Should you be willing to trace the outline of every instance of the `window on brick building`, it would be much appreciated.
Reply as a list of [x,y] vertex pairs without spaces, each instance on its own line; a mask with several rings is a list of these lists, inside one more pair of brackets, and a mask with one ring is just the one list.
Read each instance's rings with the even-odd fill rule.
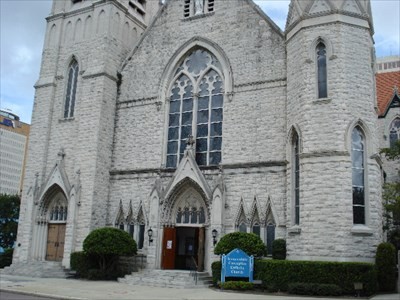
[[396,142],[400,140],[400,118],[395,118],[391,124],[389,133],[390,147],[392,148],[394,147]]
[[299,226],[300,222],[300,161],[299,154],[300,156],[299,143],[299,137],[296,131],[294,131],[292,139],[292,162],[293,160],[292,169],[292,176],[294,199],[294,224]]
[[78,64],[76,60],[73,60],[70,65],[68,71],[68,79],[67,83],[66,96],[64,108],[64,118],[72,118],[74,115],[74,111],[76,98],[77,82],[78,78],[79,68]]
[[317,67],[318,89],[318,98],[327,98],[327,68],[326,51],[326,47],[324,43],[323,42],[319,42],[316,48],[317,63]]
[[218,165],[221,161],[222,135],[223,113],[223,103],[224,99],[223,90],[223,78],[219,61],[210,53],[203,49],[196,49],[189,53],[177,69],[174,78],[170,92],[169,111],[168,137],[166,167],[175,168],[183,156],[186,146],[186,142],[189,137],[193,137],[195,142],[196,156],[196,162],[200,166]]
[[358,126],[353,129],[352,134],[352,149],[351,153],[352,165],[352,182],[353,204],[353,224],[365,224],[365,158],[365,138],[363,132],[359,126]]

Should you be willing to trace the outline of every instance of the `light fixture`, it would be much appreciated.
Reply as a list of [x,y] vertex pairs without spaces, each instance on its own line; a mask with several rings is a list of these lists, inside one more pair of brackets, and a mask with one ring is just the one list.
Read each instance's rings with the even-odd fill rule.
[[151,226],[149,230],[148,229],[149,244],[150,246],[153,241],[152,237],[153,233],[153,230],[151,228]]
[[212,232],[213,241],[213,245],[215,246],[217,242],[216,238],[218,233],[216,229],[213,229]]

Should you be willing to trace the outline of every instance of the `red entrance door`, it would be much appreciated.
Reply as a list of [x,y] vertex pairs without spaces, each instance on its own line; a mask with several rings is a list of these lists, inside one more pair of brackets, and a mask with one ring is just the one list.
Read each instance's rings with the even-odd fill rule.
[[168,227],[164,227],[163,243],[162,250],[162,268],[165,269],[174,269],[175,267],[175,260],[176,238],[176,229],[174,228]]

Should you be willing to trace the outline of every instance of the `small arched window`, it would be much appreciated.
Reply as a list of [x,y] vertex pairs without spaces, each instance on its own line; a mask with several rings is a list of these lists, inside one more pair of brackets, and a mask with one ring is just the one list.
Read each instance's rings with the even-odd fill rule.
[[69,66],[67,86],[65,103],[64,110],[64,118],[72,118],[74,115],[74,111],[76,98],[77,82],[78,78],[79,68],[78,64],[76,60],[73,60]]
[[293,135],[292,142],[292,159],[293,163],[292,165],[293,171],[292,171],[294,198],[294,224],[299,226],[300,222],[300,166],[299,157],[300,153],[299,146],[299,137],[296,131],[295,130]]
[[353,224],[365,224],[365,181],[364,183],[365,175],[365,138],[363,132],[359,126],[358,126],[353,129],[352,136],[352,149],[351,153],[352,165],[352,182],[353,204]]
[[319,42],[316,48],[317,66],[318,88],[318,98],[327,98],[327,68],[326,51],[326,47],[324,43],[323,42]]
[[395,118],[397,119],[394,119],[392,123],[391,123],[389,135],[390,137],[390,147],[392,148],[394,147],[396,142],[400,140],[400,118]]

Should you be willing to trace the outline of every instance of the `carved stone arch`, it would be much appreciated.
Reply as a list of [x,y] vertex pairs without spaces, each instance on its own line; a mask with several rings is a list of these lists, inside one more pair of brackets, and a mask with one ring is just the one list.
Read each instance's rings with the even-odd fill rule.
[[144,225],[149,225],[148,218],[148,213],[142,200],[140,200],[137,210],[135,214],[135,219],[136,223]]
[[106,28],[106,14],[105,10],[102,9],[99,13],[98,15],[97,22],[97,26],[96,33],[97,35],[101,35],[105,34]]
[[398,113],[397,113],[389,119],[387,123],[386,125],[385,123],[384,136],[386,136],[388,139],[390,132],[390,130],[393,123],[396,119],[400,119],[400,114]]
[[290,161],[292,156],[292,147],[293,137],[295,133],[297,133],[299,141],[299,150],[301,154],[303,151],[303,139],[302,132],[299,127],[298,124],[293,124],[290,128],[287,134],[286,140],[287,160]]
[[279,216],[277,212],[274,204],[270,197],[268,195],[268,198],[265,211],[265,225],[272,224],[279,226],[280,224]]
[[49,34],[49,39],[47,43],[48,47],[51,48],[57,45],[57,41],[56,43],[58,37],[57,32],[56,33],[57,28],[56,24],[53,24],[50,29]]
[[129,203],[127,215],[125,220],[127,224],[133,224],[135,220],[134,218],[134,214],[132,205],[132,201],[130,199]]
[[121,225],[124,226],[125,222],[125,216],[122,201],[121,199],[118,208],[116,212],[115,222],[114,223],[116,227]]
[[84,39],[88,39],[92,35],[93,19],[91,16],[92,15],[88,15],[85,20],[84,29]]
[[235,224],[236,228],[239,228],[241,224],[245,223],[246,227],[250,225],[249,223],[248,212],[243,199],[242,197],[241,199],[238,206],[236,210],[235,219]]
[[189,190],[197,193],[199,197],[197,199],[204,208],[205,210],[205,223],[208,224],[210,220],[210,200],[205,191],[201,188],[199,184],[191,178],[186,177],[177,184],[174,187],[164,200],[167,200],[163,203],[161,217],[161,222],[165,224],[172,224],[176,222],[175,216],[177,212],[179,202],[185,197]]
[[71,43],[72,42],[73,34],[72,22],[70,21],[68,21],[65,27],[64,34],[64,45],[67,45]]
[[222,73],[223,71],[224,89],[225,93],[233,93],[233,74],[231,66],[228,57],[219,45],[207,39],[200,37],[193,37],[177,49],[169,61],[161,77],[160,84],[159,96],[159,100],[163,102],[168,98],[169,87],[170,83],[174,77],[175,71],[181,61],[193,50],[197,48],[202,48],[214,55],[218,60],[221,65]]
[[76,22],[75,23],[74,36],[73,38],[75,42],[79,42],[81,41],[83,37],[83,33],[82,31],[83,27],[81,18],[78,18]]
[[358,118],[350,122],[346,130],[345,139],[345,147],[349,154],[351,153],[352,137],[352,133],[354,128],[358,126],[362,131],[365,137],[365,149],[366,157],[369,157],[369,153],[370,154],[378,153],[377,152],[375,148],[375,145],[371,142],[372,138],[371,132],[366,124],[362,119]]
[[262,219],[262,210],[258,200],[256,196],[255,196],[253,200],[253,201],[249,215],[250,222],[251,226],[255,222],[261,223]]
[[63,74],[62,76],[67,79],[68,79],[68,76],[69,68],[74,61],[78,64],[79,70],[79,74],[81,74],[83,69],[83,61],[79,55],[74,53],[75,54],[71,54],[66,61],[65,66],[63,70]]
[[324,36],[320,35],[316,37],[315,37],[313,41],[310,45],[308,53],[308,58],[309,62],[316,62],[316,49],[319,43],[323,43],[325,45],[326,49],[326,57],[330,60],[337,58],[335,54],[333,44],[332,44],[330,39]]
[[[61,187],[56,183],[49,187],[43,195],[42,195],[38,210],[39,210],[38,217],[40,219],[36,220],[42,222],[48,222],[51,218],[52,208],[58,207],[61,209],[62,207],[62,212],[58,209],[56,209],[66,216],[64,217],[59,221],[66,221],[67,210],[68,206],[68,199],[65,193]],[[58,217],[54,219],[58,219]]]
[[211,207],[212,205],[211,214],[211,224],[214,225],[218,226],[222,226],[223,221],[224,219],[223,215],[225,206],[224,202],[223,193],[220,186],[216,186],[212,194],[212,200]]

